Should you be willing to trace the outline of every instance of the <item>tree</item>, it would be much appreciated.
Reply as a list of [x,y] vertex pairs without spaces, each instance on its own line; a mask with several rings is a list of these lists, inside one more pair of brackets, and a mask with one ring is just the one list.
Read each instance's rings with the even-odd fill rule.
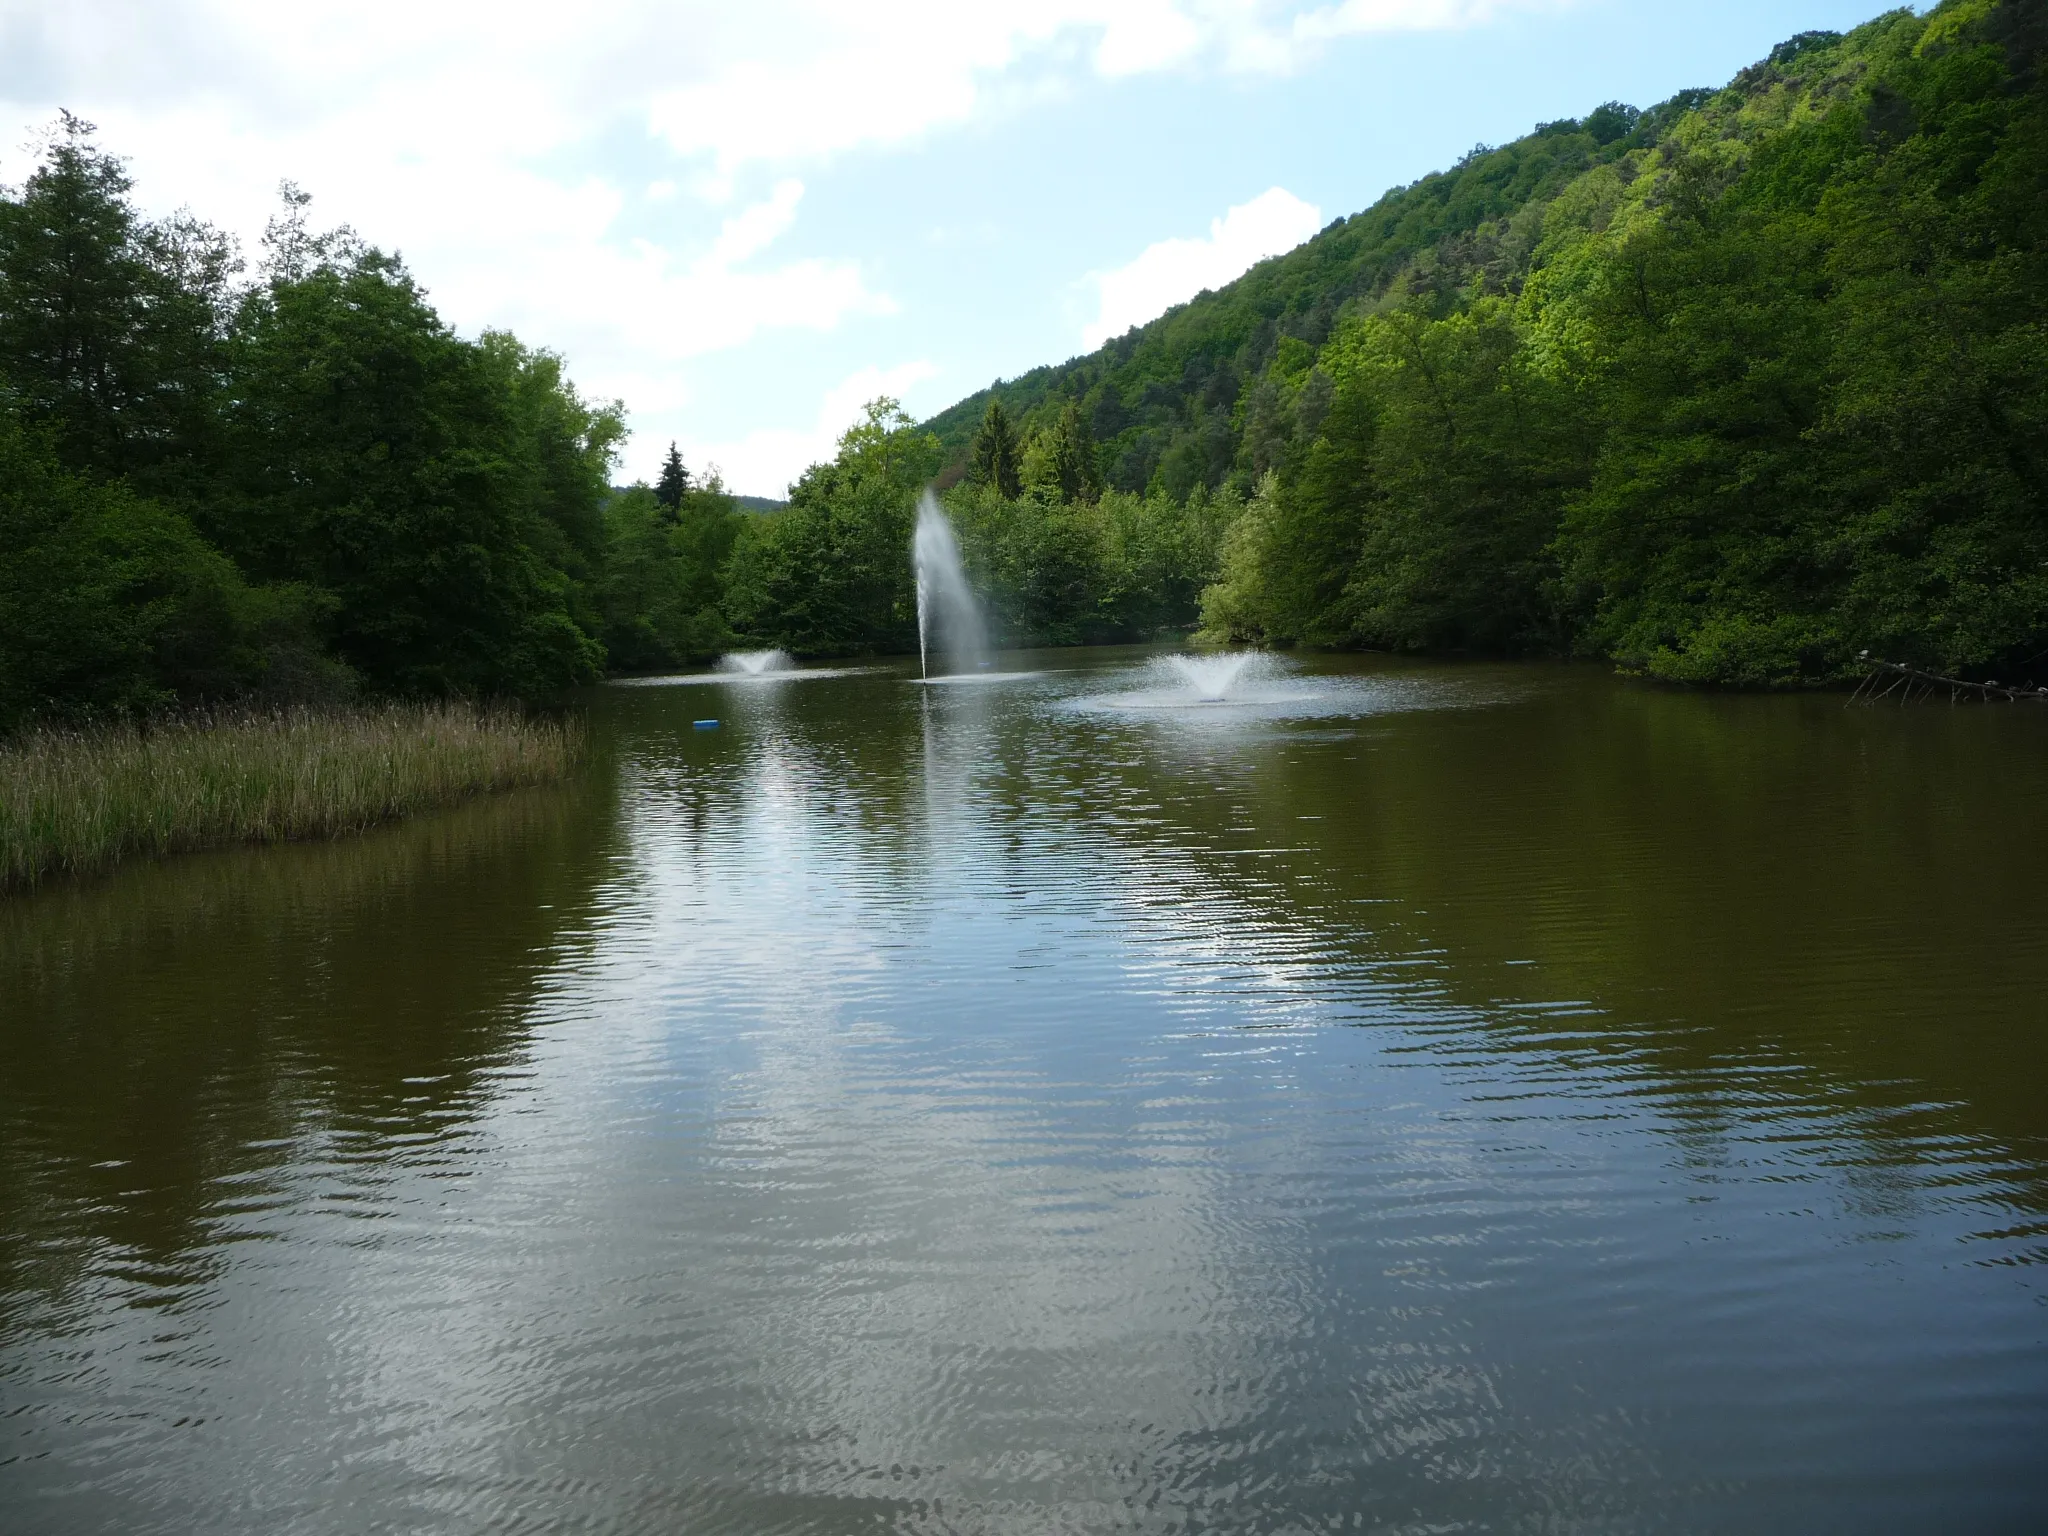
[[654,492],[656,502],[672,516],[678,512],[685,496],[691,489],[690,479],[677,445],[672,441]]
[[[239,289],[233,245],[189,215],[149,222],[136,213],[124,164],[95,145],[91,124],[64,114],[23,188],[0,197],[0,688],[0,730],[33,716],[130,711],[252,693],[279,699],[327,696],[354,679],[388,692],[534,693],[593,678],[601,665],[611,469],[624,424],[619,406],[579,398],[557,357],[497,332],[466,341],[442,323],[402,265],[344,229],[316,233],[307,222],[308,195],[286,182],[255,285]],[[690,534],[696,567],[723,557],[725,501]]]
[[[1476,300],[1464,313],[1433,321],[1408,311],[1368,318],[1331,347],[1331,362],[1369,403],[1372,476],[1377,494],[1363,505],[1359,549],[1345,596],[1348,639],[1399,648],[1511,651],[1558,647],[1563,639],[1554,610],[1555,562],[1551,549],[1566,494],[1583,485],[1591,469],[1573,415],[1574,399],[1541,367],[1506,300]],[[1319,466],[1322,496],[1341,502],[1348,492]],[[1337,418],[1325,438],[1342,436],[1351,418]],[[1295,494],[1305,498],[1317,476],[1305,475]]]
[[1094,443],[1076,405],[1069,401],[1053,417],[1049,425],[1035,437],[1025,460],[1024,479],[1030,487],[1063,502],[1093,500],[1101,492],[1095,461]]
[[231,278],[239,266],[228,240],[186,215],[154,224],[139,219],[130,200],[132,183],[121,162],[94,144],[94,125],[66,112],[52,131],[40,162],[17,197],[0,197],[0,369],[30,420],[50,426],[56,451],[67,466],[104,475],[129,475],[149,489],[189,488],[195,465],[211,456],[222,381],[222,339]]
[[969,476],[973,484],[994,487],[1005,499],[1013,499],[1021,493],[1021,480],[1018,443],[1010,419],[999,398],[991,397],[972,447]]
[[333,597],[334,639],[341,657],[376,687],[410,693],[530,694],[592,679],[603,662],[602,648],[577,620],[571,554],[601,552],[601,496],[617,433],[616,413],[591,410],[564,390],[555,359],[521,350],[507,338],[467,343],[447,329],[398,259],[366,247],[318,263],[296,280],[279,275],[244,300],[233,344],[232,489],[209,514],[207,529],[244,567],[265,579],[299,581]]
[[1541,287],[1554,292],[1547,328],[1597,338],[1586,369],[1603,427],[1595,475],[1571,500],[1556,544],[1591,648],[1676,681],[1780,686],[1856,676],[1864,652],[1956,675],[2023,677],[2048,654],[2048,523],[2042,500],[2048,381],[2040,340],[2048,306],[2048,98],[2039,86],[2043,31],[2025,29],[2038,5],[2006,4],[1892,13],[1850,39],[1810,33],[1781,50],[1777,66],[1842,72],[1856,87],[1819,95],[1824,108],[1773,131],[1731,161],[1716,137],[1680,135],[1660,221],[1618,220],[1554,250]]
[[1610,100],[1583,119],[1582,128],[1593,137],[1598,144],[1605,146],[1624,138],[1633,132],[1643,115],[1640,110],[1628,104]]
[[706,660],[729,646],[732,636],[723,610],[726,563],[747,517],[715,483],[688,493],[677,510],[664,507],[644,484],[615,494],[606,508],[608,546],[603,564],[602,636],[612,667],[644,672]]
[[728,567],[727,611],[738,634],[805,654],[909,648],[916,636],[915,596],[909,556],[914,502],[938,467],[937,439],[917,428],[895,399],[883,397],[869,403],[860,421],[843,433],[833,462],[811,467],[792,488],[789,507],[776,515],[744,521]]

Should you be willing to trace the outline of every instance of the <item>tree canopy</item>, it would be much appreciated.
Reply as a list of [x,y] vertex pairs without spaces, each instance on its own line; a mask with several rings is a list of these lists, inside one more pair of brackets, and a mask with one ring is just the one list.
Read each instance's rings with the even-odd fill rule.
[[9,463],[7,577],[18,597],[0,628],[11,721],[259,693],[298,696],[363,688],[404,693],[533,694],[596,677],[605,662],[597,607],[611,464],[624,427],[619,408],[581,400],[555,357],[497,333],[466,341],[445,326],[401,262],[343,231],[310,232],[304,194],[289,185],[253,282],[226,237],[189,217],[150,222],[136,212],[126,167],[96,144],[92,124],[62,116],[23,188],[0,195],[0,433]]

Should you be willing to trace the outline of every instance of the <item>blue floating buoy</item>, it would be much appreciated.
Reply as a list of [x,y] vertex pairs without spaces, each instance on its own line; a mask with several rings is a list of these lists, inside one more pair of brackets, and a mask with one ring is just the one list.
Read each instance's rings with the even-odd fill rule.
[[706,719],[693,722],[695,730],[710,730],[719,728],[721,722],[716,719]]

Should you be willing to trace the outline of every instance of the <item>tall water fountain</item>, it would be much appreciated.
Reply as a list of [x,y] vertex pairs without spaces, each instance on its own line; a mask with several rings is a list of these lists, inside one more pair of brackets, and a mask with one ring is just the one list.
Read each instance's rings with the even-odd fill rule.
[[980,607],[968,584],[955,531],[935,495],[927,488],[920,500],[913,545],[921,668],[929,678],[935,654],[946,672],[971,675],[986,665],[988,651],[985,625]]

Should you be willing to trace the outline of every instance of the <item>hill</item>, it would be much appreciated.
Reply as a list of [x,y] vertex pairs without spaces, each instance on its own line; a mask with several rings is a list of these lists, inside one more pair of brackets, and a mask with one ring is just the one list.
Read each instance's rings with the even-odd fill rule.
[[1047,632],[1083,633],[1120,602],[1131,500],[1188,507],[1188,517],[1143,514],[1180,556],[1175,592],[1196,584],[1210,634],[1252,643],[1597,655],[1671,681],[1775,687],[1848,679],[1882,658],[1967,677],[2048,678],[2048,0],[1945,0],[1926,15],[1893,10],[1848,33],[1802,33],[1718,91],[1690,91],[1645,113],[1615,102],[1465,159],[1084,357],[994,385],[926,424],[972,558]]
[[[1505,289],[1517,289],[1545,207],[1588,171],[1641,154],[1714,92],[1694,89],[1646,112],[1611,102],[1582,119],[1551,122],[1505,147],[1478,146],[1456,166],[1389,193],[1371,209],[1334,222],[1297,249],[1261,263],[1221,290],[1209,291],[1083,356],[1037,369],[964,398],[924,424],[942,443],[946,484],[959,478],[988,400],[997,397],[1027,431],[1066,403],[1078,403],[1099,455],[1101,484],[1138,493],[1155,484],[1177,498],[1200,484],[1216,488],[1237,465],[1247,410],[1261,380],[1303,373],[1349,307],[1381,301],[1425,258],[1443,283],[1477,270]],[[1762,69],[1771,72],[1815,42],[1812,36],[1783,45]]]

